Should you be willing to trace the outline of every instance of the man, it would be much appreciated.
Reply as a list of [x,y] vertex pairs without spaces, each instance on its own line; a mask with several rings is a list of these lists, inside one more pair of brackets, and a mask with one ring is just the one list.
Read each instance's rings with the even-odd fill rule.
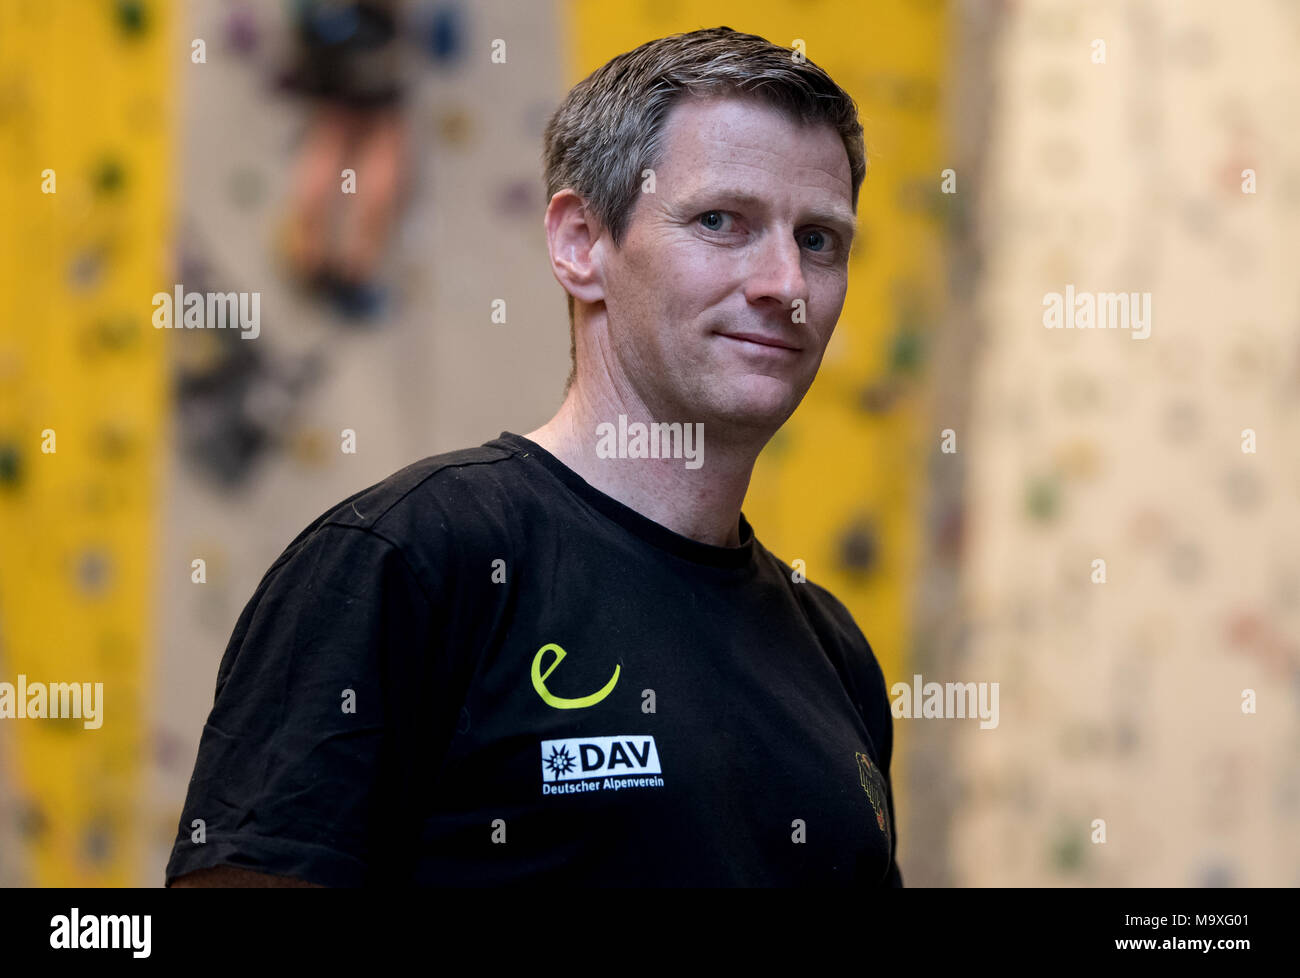
[[658,39],[612,60],[571,90],[546,129],[547,235],[553,272],[570,297],[573,370],[561,410],[541,429],[420,461],[342,502],[302,532],[270,569],[240,619],[224,658],[166,880],[183,885],[497,884],[519,882],[644,885],[901,885],[889,771],[893,735],[885,682],[869,645],[842,604],[763,549],[740,511],[757,454],[806,394],[843,306],[857,198],[867,163],[853,101],[817,66],[755,36],[720,28]]

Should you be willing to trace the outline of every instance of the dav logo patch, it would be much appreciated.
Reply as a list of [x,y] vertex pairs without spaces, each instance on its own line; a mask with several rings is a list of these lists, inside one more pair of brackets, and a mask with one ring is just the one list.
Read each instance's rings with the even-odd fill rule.
[[629,787],[655,787],[664,785],[655,739],[649,735],[618,735],[605,737],[573,738],[541,741],[542,782],[544,794]]

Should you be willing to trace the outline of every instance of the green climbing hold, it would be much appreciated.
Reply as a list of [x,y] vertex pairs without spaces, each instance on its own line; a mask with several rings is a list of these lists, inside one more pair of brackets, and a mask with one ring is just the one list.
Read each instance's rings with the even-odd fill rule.
[[131,36],[139,36],[147,30],[149,19],[146,5],[140,0],[118,0],[116,7],[116,18],[119,29],[125,34]]
[[922,363],[924,356],[924,343],[919,331],[909,328],[901,328],[894,334],[890,354],[890,371],[896,374],[915,374]]
[[113,194],[119,191],[123,185],[125,177],[123,168],[119,162],[111,158],[105,158],[98,165],[93,176],[93,184],[96,191],[101,194]]
[[21,480],[21,459],[19,451],[14,443],[0,443],[0,485],[11,488],[16,486]]
[[1047,522],[1055,517],[1060,507],[1060,491],[1056,480],[1052,478],[1036,478],[1031,480],[1026,492],[1026,509],[1031,517],[1040,521]]

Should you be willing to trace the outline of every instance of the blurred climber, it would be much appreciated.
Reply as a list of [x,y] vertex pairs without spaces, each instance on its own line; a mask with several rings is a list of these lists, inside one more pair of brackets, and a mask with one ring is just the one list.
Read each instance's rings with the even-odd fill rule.
[[[293,0],[290,15],[294,36],[291,66],[279,81],[285,89],[312,100],[312,117],[294,165],[291,203],[283,246],[290,268],[300,280],[329,294],[347,317],[362,319],[374,316],[382,305],[383,293],[378,284],[378,270],[406,183],[409,134],[403,106],[408,86],[400,42],[400,0]],[[336,217],[343,218],[336,238],[332,236]]]

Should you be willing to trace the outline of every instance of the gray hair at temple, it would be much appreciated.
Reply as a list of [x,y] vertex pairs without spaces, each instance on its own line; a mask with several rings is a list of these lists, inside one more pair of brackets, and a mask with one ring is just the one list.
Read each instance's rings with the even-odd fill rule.
[[[543,158],[547,201],[567,187],[583,198],[590,219],[609,232],[615,248],[621,245],[640,191],[643,170],[657,167],[662,159],[664,122],[673,106],[684,97],[748,95],[777,108],[804,125],[829,124],[838,131],[848,156],[852,182],[852,204],[855,211],[867,167],[863,131],[853,99],[813,62],[759,36],[722,26],[658,38],[613,58],[573,87],[549,120],[545,130]],[[574,298],[568,295],[571,370],[566,391],[576,375],[576,339],[574,331]]]

